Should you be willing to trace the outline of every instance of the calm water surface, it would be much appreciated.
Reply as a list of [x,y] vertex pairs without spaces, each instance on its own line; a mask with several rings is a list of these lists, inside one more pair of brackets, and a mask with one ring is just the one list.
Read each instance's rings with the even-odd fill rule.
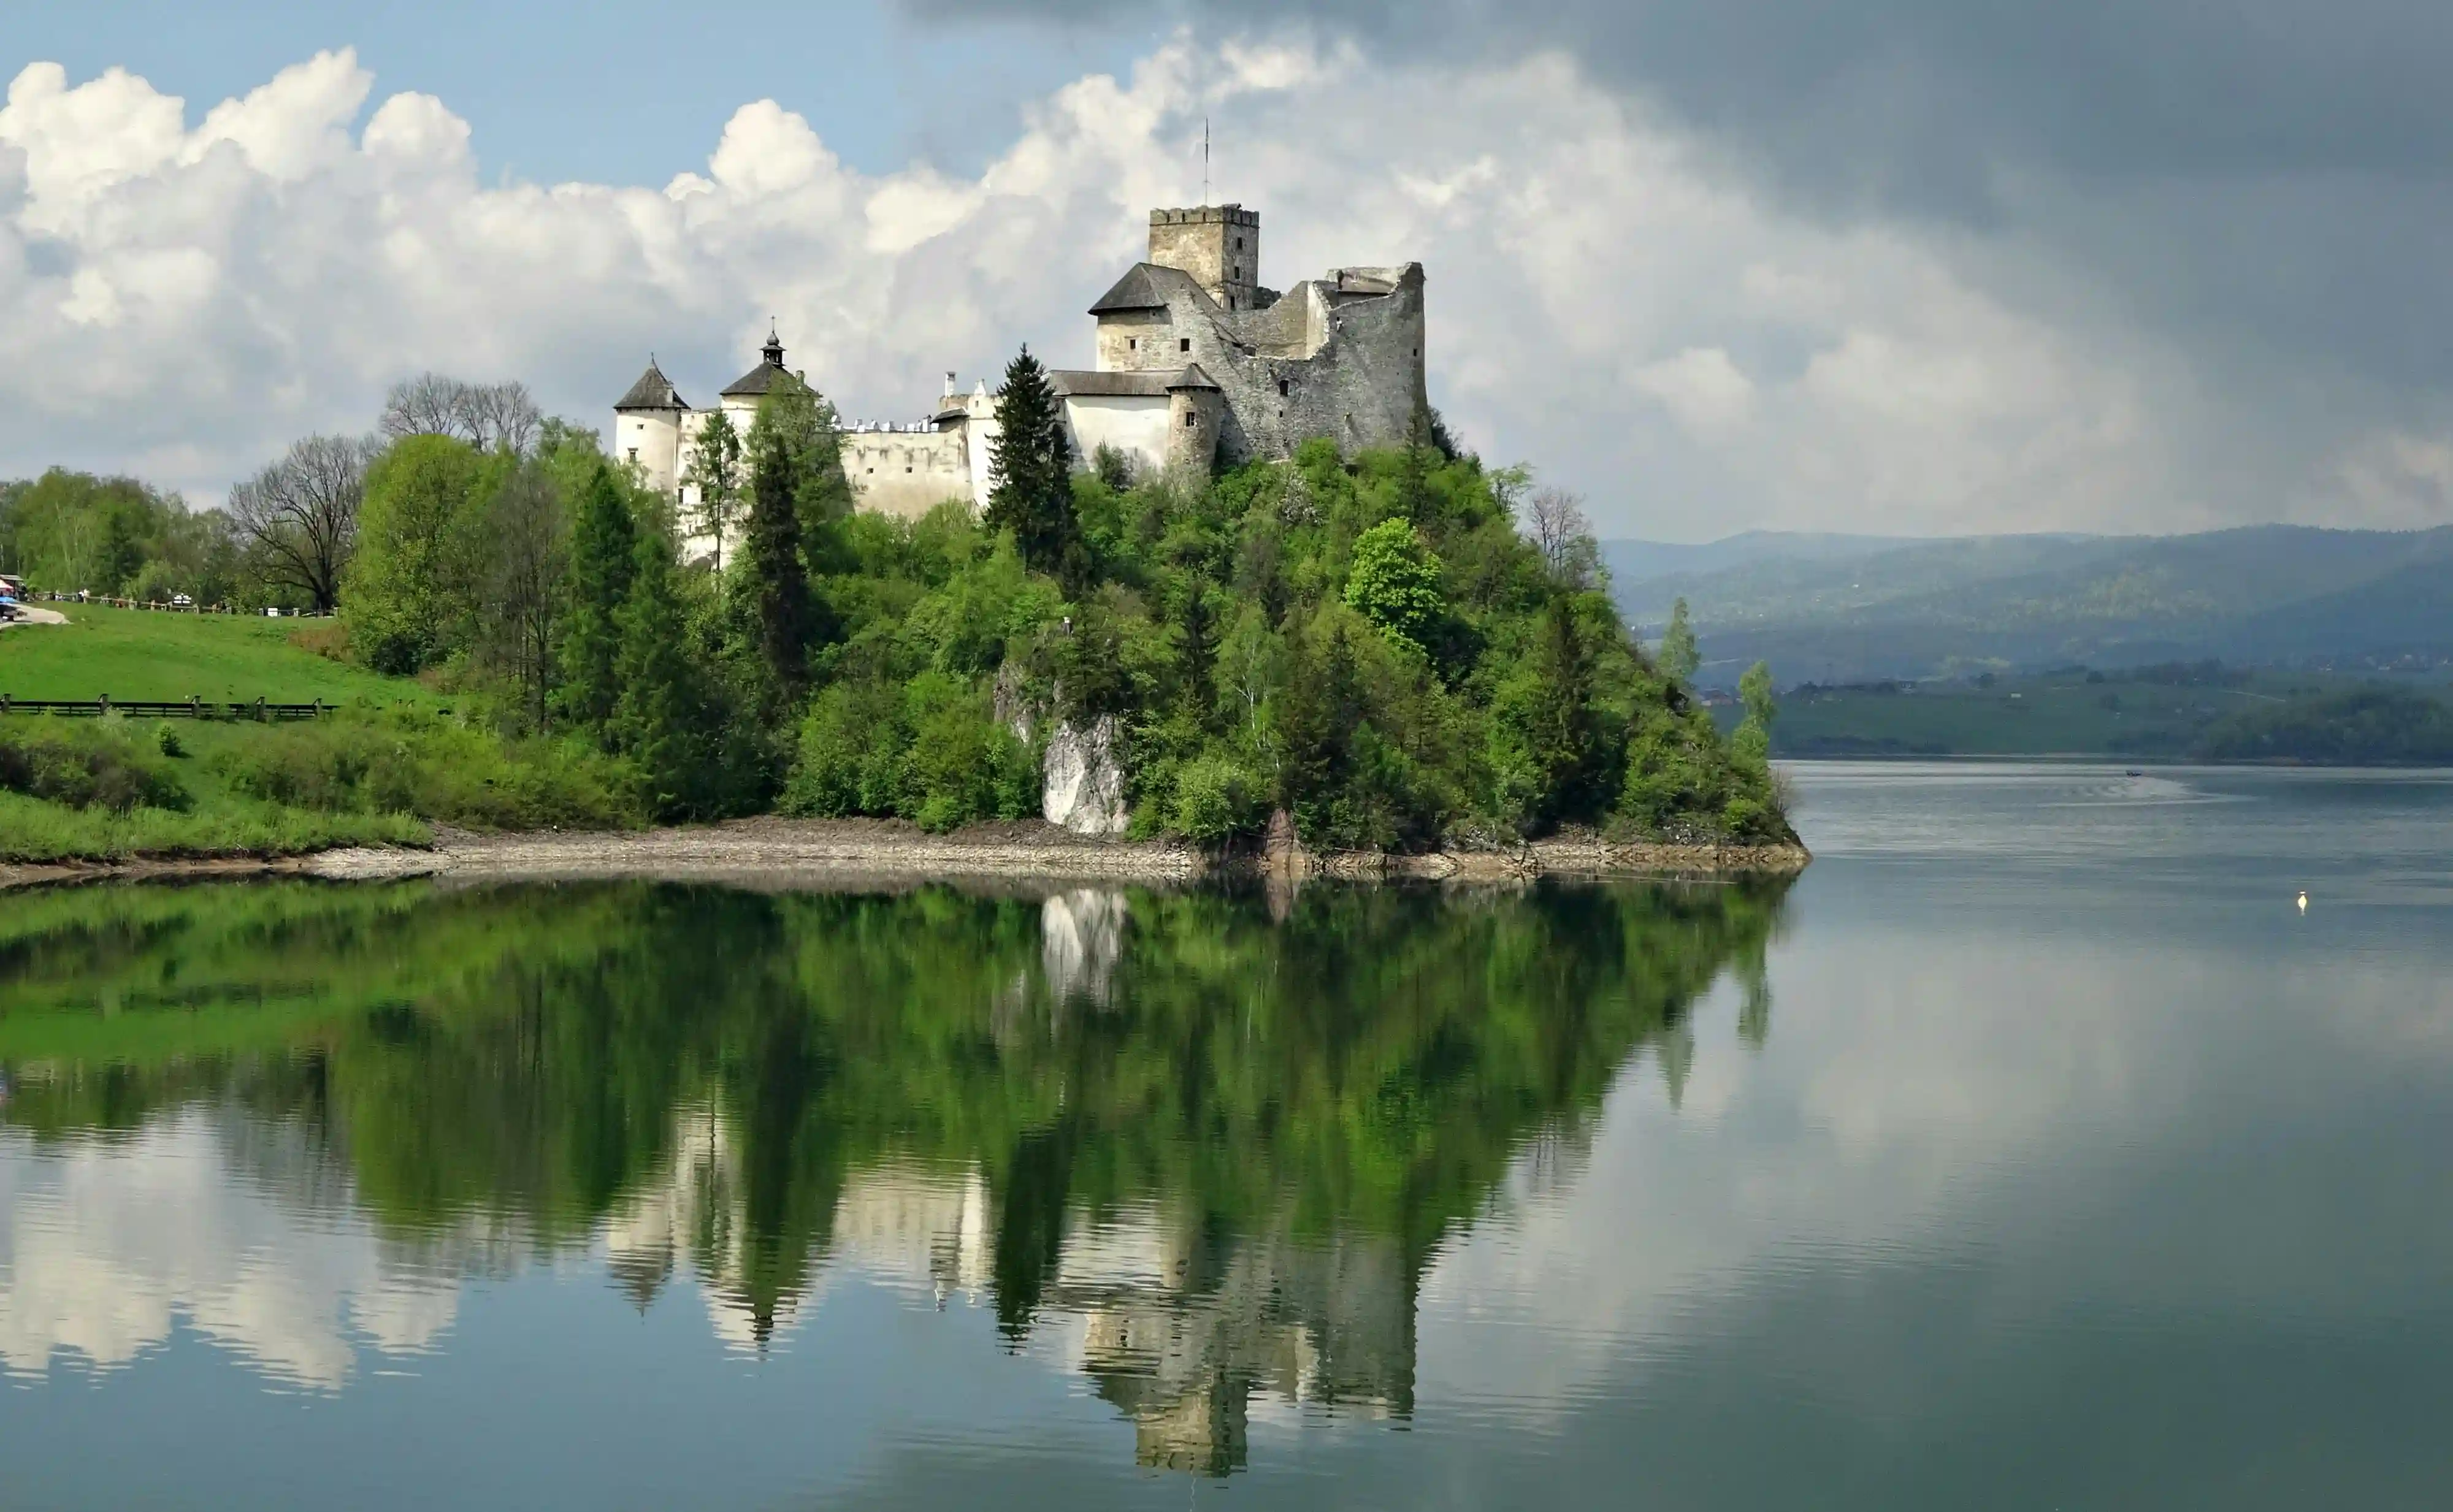
[[1311,887],[1294,895],[790,895],[695,887],[126,886],[0,898],[0,1507],[2443,1507],[2453,1494],[2453,776],[1824,765],[1797,768],[1815,866],[1792,888],[1607,886],[1483,894]]

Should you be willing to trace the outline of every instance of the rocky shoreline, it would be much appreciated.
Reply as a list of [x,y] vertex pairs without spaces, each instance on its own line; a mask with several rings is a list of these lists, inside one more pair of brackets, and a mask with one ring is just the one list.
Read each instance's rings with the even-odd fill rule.
[[0,886],[83,880],[284,875],[354,881],[432,876],[473,881],[635,878],[738,882],[766,886],[870,880],[888,885],[933,881],[1020,879],[1080,882],[1188,883],[1214,876],[1250,875],[1478,882],[1522,881],[1541,877],[1791,875],[1811,859],[1803,846],[1746,846],[1609,844],[1592,836],[1551,839],[1512,848],[1408,854],[1306,852],[1282,831],[1262,850],[1220,856],[1180,843],[1093,840],[1039,821],[979,826],[934,836],[905,823],[870,820],[794,820],[768,816],[708,826],[625,832],[546,832],[484,835],[442,829],[432,849],[341,849],[286,858],[147,859],[0,866]]

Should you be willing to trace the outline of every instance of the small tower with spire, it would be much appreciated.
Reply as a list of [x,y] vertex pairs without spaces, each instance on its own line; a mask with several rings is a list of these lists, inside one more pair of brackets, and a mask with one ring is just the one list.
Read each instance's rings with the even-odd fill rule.
[[644,485],[668,494],[677,487],[682,466],[683,428],[689,407],[651,356],[648,368],[616,404],[612,456],[617,464],[635,465]]

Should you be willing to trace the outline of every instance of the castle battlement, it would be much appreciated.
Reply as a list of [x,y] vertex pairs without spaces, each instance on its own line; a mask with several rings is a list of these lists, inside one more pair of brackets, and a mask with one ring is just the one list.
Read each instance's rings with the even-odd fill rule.
[[1239,205],[1231,205],[1153,209],[1150,213],[1150,224],[1154,227],[1200,225],[1225,225],[1258,229],[1260,217],[1257,211],[1246,209]]

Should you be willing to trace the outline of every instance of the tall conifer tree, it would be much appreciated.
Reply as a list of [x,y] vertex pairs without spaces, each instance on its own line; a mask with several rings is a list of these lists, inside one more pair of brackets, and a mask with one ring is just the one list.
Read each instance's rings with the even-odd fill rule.
[[761,660],[776,692],[788,703],[795,701],[807,685],[808,650],[816,620],[802,550],[801,505],[809,461],[803,437],[796,434],[796,412],[777,395],[763,403],[748,434],[751,497],[741,567],[747,582]]
[[621,634],[618,666],[620,691],[611,725],[619,747],[630,756],[648,782],[650,802],[660,818],[676,818],[692,811],[699,788],[703,744],[694,672],[686,645],[685,609],[675,585],[672,548],[663,530],[651,523],[637,532],[630,592],[617,618]]
[[571,606],[564,646],[561,701],[565,717],[604,736],[620,697],[619,662],[622,635],[621,611],[629,595],[635,566],[638,527],[623,488],[607,465],[596,464],[581,495],[571,547]]
[[997,403],[999,433],[990,443],[991,489],[985,517],[990,529],[1011,529],[1024,563],[1040,572],[1078,575],[1082,548],[1072,505],[1070,447],[1065,433],[1062,407],[1042,366],[1025,346],[1008,367]]

